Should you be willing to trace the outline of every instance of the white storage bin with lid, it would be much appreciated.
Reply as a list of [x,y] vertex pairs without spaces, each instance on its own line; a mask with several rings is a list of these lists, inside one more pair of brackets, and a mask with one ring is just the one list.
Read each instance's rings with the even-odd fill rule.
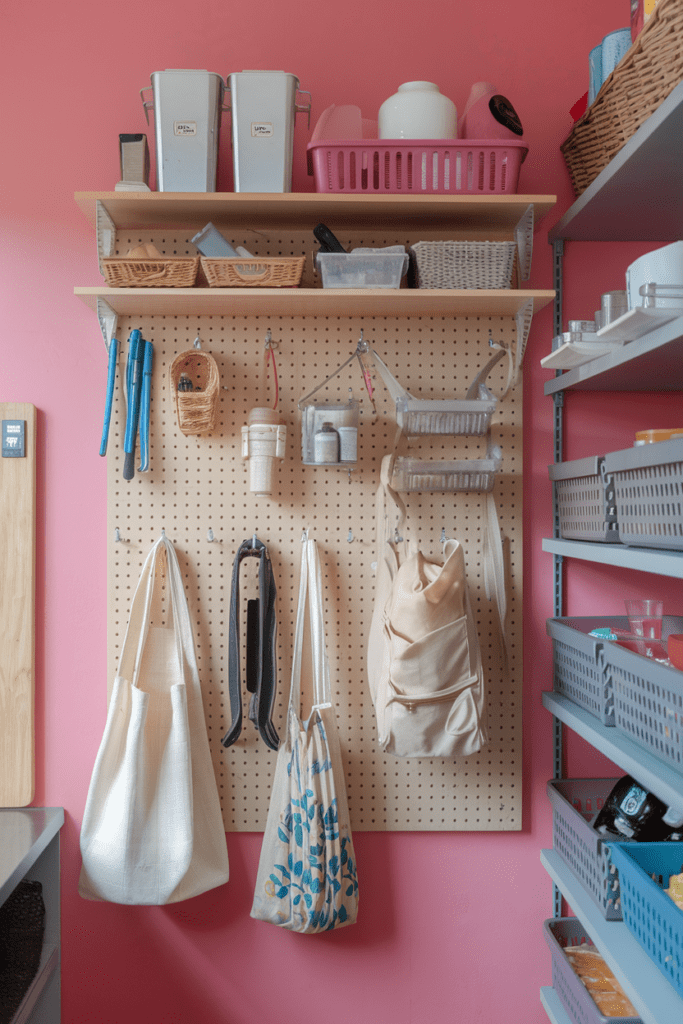
[[224,84],[220,75],[203,70],[168,69],[151,75],[153,100],[145,100],[143,95],[150,87],[141,90],[146,117],[149,124],[148,110],[153,109],[156,147],[157,191],[196,192],[215,192],[221,113],[223,109]]

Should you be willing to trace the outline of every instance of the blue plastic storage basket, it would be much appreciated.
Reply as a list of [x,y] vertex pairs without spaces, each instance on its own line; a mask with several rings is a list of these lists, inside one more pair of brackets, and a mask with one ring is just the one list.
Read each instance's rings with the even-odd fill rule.
[[[623,920],[642,947],[679,994],[683,997],[683,913],[663,890],[668,887],[670,874],[679,874],[683,869],[683,843],[632,843],[628,844],[609,844],[608,849],[619,874]],[[663,886],[652,880],[652,875],[662,878]]]

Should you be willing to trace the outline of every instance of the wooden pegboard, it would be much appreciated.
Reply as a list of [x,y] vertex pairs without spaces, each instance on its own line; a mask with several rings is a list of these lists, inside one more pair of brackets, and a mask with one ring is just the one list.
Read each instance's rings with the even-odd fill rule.
[[[485,596],[480,561],[486,497],[478,494],[408,494],[408,528],[426,553],[439,557],[442,529],[464,543],[470,590],[486,674],[489,743],[480,754],[467,758],[401,760],[379,752],[365,669],[366,642],[374,600],[375,498],[381,460],[394,441],[393,404],[376,374],[378,417],[374,417],[355,361],[326,387],[327,397],[345,402],[350,386],[361,403],[358,464],[355,470],[302,466],[298,401],[352,354],[361,331],[405,387],[418,398],[464,397],[468,384],[489,358],[488,338],[514,342],[514,322],[506,318],[310,318],[264,317],[163,317],[119,318],[119,369],[108,454],[108,673],[113,680],[131,601],[144,558],[163,527],[178,553],[193,622],[212,753],[227,831],[258,831],[264,829],[275,760],[245,716],[241,740],[226,752],[220,742],[231,721],[227,688],[228,625],[232,563],[239,544],[255,532],[270,551],[278,594],[278,696],[273,718],[280,733],[287,697],[303,528],[317,540],[322,564],[327,647],[345,762],[352,827],[357,830],[508,830],[521,828],[522,550],[522,432],[521,385],[499,406],[492,425],[493,440],[503,449],[504,461],[494,492],[506,544],[510,578],[509,632],[511,656],[509,677],[503,678],[494,609]],[[280,389],[279,408],[288,430],[286,459],[277,466],[271,499],[256,498],[247,491],[247,469],[241,458],[241,429],[251,408],[263,404],[263,345],[269,327],[275,342]],[[219,363],[222,396],[214,435],[187,438],[179,432],[168,392],[167,371],[176,354],[191,349],[196,336]],[[126,420],[121,389],[129,332],[137,327],[154,346],[150,470],[127,483],[122,476],[122,435]],[[429,439],[409,452],[425,458],[482,457],[486,443],[480,438]],[[488,379],[495,393],[501,394],[507,369],[503,360]],[[123,252],[138,242],[134,236],[119,243]],[[251,562],[242,569],[246,595]]]

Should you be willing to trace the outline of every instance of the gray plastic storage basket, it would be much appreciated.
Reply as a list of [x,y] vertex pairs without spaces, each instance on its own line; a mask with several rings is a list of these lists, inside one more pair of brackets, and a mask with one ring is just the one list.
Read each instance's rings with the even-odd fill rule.
[[614,708],[611,677],[604,661],[603,651],[606,641],[588,635],[592,629],[612,624],[628,631],[628,619],[624,617],[580,617],[552,618],[547,620],[546,631],[553,641],[554,655],[554,678],[553,689],[589,712],[607,726],[614,726]]
[[639,446],[605,455],[604,469],[613,479],[620,540],[627,545],[683,550],[683,437]]
[[555,483],[560,531],[561,538],[572,540],[618,542],[620,538],[614,501],[614,487],[611,478],[604,473],[604,456],[597,456],[549,465],[549,479]]
[[[604,651],[605,664],[612,681],[616,728],[660,759],[675,767],[678,772],[683,771],[683,672],[633,652],[617,644],[607,642]],[[664,645],[669,634],[683,632],[683,617],[664,616],[662,634]]]
[[547,792],[553,811],[553,848],[565,862],[592,898],[606,920],[621,920],[618,878],[613,870],[601,837],[593,828],[591,822],[618,780],[613,778],[550,780],[547,785]]
[[511,287],[516,250],[516,242],[421,241],[410,247],[417,287],[431,289],[506,289]]
[[641,1024],[640,1017],[606,1017],[602,1015],[583,983],[573,969],[562,949],[568,945],[579,945],[584,942],[593,945],[592,941],[577,918],[559,918],[546,920],[544,924],[544,934],[552,956],[552,971],[553,987],[573,1024]]

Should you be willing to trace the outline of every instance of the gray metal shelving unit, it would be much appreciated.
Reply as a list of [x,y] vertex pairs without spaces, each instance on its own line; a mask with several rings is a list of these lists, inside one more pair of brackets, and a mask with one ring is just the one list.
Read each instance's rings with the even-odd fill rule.
[[[548,234],[554,255],[554,334],[562,332],[563,255],[567,241],[646,241],[655,245],[683,238],[683,162],[680,158],[680,140],[683,136],[683,87],[680,83]],[[541,851],[541,861],[555,884],[554,913],[558,917],[563,895],[604,956],[646,1024],[666,1024],[683,1019],[683,1001],[622,922],[605,921],[572,872],[554,851]],[[547,382],[544,389],[554,402],[554,461],[562,462],[564,433],[564,392],[569,390],[614,391],[683,391],[683,316],[626,345],[618,351],[559,375]],[[680,807],[683,800],[683,775],[556,693],[545,693],[542,701],[553,716],[555,776],[562,776],[562,726],[568,726],[668,803]],[[554,496],[554,537],[543,540],[543,550],[554,555],[554,616],[564,615],[563,559],[570,557],[683,579],[683,553],[604,543],[566,541],[560,538],[557,504]],[[552,1024],[569,1024],[569,1018],[552,987],[541,989],[541,1001]]]
[[0,906],[23,878],[38,881],[42,884],[45,907],[45,930],[42,955],[38,971],[13,1019],[12,1024],[59,1024],[61,1017],[60,892],[59,832],[64,822],[63,808],[0,808]]

